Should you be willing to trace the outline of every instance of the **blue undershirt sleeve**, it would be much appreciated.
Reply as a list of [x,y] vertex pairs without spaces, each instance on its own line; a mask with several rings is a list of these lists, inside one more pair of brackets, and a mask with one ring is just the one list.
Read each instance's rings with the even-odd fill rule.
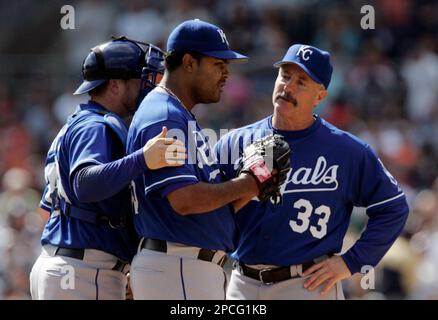
[[140,149],[135,152],[118,160],[109,163],[98,165],[89,165],[85,167],[79,168],[73,174],[73,188],[76,196],[80,202],[97,202],[108,198],[119,192],[129,184],[129,182],[145,172],[147,168],[142,149]]

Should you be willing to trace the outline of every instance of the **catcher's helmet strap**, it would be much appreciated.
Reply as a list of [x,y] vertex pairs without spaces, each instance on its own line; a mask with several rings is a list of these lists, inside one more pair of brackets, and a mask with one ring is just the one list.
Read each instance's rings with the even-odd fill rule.
[[141,70],[132,70],[116,68],[111,69],[97,70],[85,70],[83,76],[85,80],[90,81],[105,79],[141,79]]
[[105,70],[105,66],[104,57],[102,52],[100,48],[98,47],[96,47],[91,50],[94,52],[96,59],[98,70]]
[[97,66],[97,68],[87,69],[83,68],[83,78],[88,81],[91,81],[103,79],[124,79],[141,78],[141,70],[134,70],[126,68],[106,68],[104,59],[104,55],[99,47],[96,47],[91,50],[95,55]]

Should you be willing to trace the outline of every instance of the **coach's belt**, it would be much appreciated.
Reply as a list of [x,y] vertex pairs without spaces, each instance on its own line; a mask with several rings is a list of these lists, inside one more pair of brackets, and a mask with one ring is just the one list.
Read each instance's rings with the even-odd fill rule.
[[[84,259],[85,251],[85,249],[67,248],[61,247],[57,247],[57,248],[54,255],[57,256],[61,256],[82,260]],[[116,271],[123,272],[125,268],[128,263],[122,261],[118,259],[112,270]]]
[[[196,257],[199,260],[210,262],[217,264],[222,267],[225,265],[227,258],[226,254],[221,251],[199,248],[197,248],[198,251]],[[167,241],[155,239],[148,238],[144,238],[141,245],[141,248],[166,253],[168,253],[168,245]]]
[[[265,284],[271,284],[287,280],[296,278],[300,278],[305,271],[318,262],[314,261],[308,262],[302,264],[289,266],[269,268],[265,269],[258,269],[250,267],[242,263],[236,261],[235,268],[242,274],[247,277],[260,281]],[[322,258],[328,258],[334,254],[330,254],[320,258],[318,261]]]

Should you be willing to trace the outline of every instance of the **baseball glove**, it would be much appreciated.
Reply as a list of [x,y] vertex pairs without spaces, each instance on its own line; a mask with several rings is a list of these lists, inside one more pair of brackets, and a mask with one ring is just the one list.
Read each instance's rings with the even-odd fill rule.
[[260,191],[258,197],[262,202],[271,198],[276,203],[281,202],[280,186],[286,181],[287,174],[290,169],[290,155],[291,151],[288,144],[281,135],[275,134],[271,134],[261,139],[255,141],[244,149],[241,159],[240,166],[238,174],[246,172],[255,177]]

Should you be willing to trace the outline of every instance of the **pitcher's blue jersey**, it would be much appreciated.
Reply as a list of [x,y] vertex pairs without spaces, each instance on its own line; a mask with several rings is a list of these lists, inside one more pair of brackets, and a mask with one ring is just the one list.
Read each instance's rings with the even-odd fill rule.
[[[61,212],[59,207],[55,208],[55,201],[53,197],[58,195],[76,208],[118,219],[124,214],[131,213],[131,199],[130,192],[127,186],[121,191],[109,198],[97,202],[83,203],[78,200],[73,187],[73,174],[79,169],[88,165],[96,165],[108,163],[124,156],[124,147],[122,142],[108,125],[103,120],[103,115],[98,112],[106,112],[105,108],[94,102],[90,101],[86,104],[80,104],[74,118],[70,117],[68,121],[53,142],[47,157],[45,172],[48,182],[41,201],[41,207],[51,213],[42,235],[42,244],[50,243],[55,246],[71,248],[84,248],[101,250],[114,255],[123,260],[130,261],[135,253],[136,244],[126,231],[112,228],[108,223],[95,224],[71,217]],[[112,117],[118,117],[114,113]]]
[[232,131],[221,139],[216,146],[217,157],[227,153],[228,160],[222,158],[221,168],[228,180],[235,176],[235,167],[231,164],[230,157],[250,142],[255,133],[263,136],[273,132],[283,135],[291,148],[291,168],[286,181],[282,186],[283,202],[277,205],[267,202],[252,201],[238,212],[236,219],[240,237],[237,249],[233,254],[234,258],[246,264],[265,264],[283,266],[304,263],[328,253],[339,253],[348,227],[353,206],[366,207],[370,223],[361,238],[344,256],[344,260],[352,273],[359,271],[363,265],[376,265],[390,247],[402,230],[408,214],[408,209],[405,197],[397,182],[386,169],[370,147],[358,138],[337,128],[316,116],[313,124],[308,129],[297,131],[283,131],[272,128],[272,116],[251,125]]
[[161,131],[164,125],[168,128],[168,137],[175,137],[184,142],[188,153],[186,164],[180,167],[169,167],[146,172],[143,176],[135,180],[135,194],[134,205],[136,213],[134,217],[134,223],[138,234],[143,237],[165,240],[208,249],[230,251],[234,248],[233,239],[235,232],[235,227],[232,210],[228,205],[217,209],[205,214],[181,215],[174,211],[167,199],[167,195],[172,191],[200,182],[213,183],[218,183],[222,182],[220,171],[206,139],[195,119],[194,115],[187,110],[174,98],[158,87],[149,93],[140,106],[134,117],[128,132],[127,147],[127,153],[136,150]]

